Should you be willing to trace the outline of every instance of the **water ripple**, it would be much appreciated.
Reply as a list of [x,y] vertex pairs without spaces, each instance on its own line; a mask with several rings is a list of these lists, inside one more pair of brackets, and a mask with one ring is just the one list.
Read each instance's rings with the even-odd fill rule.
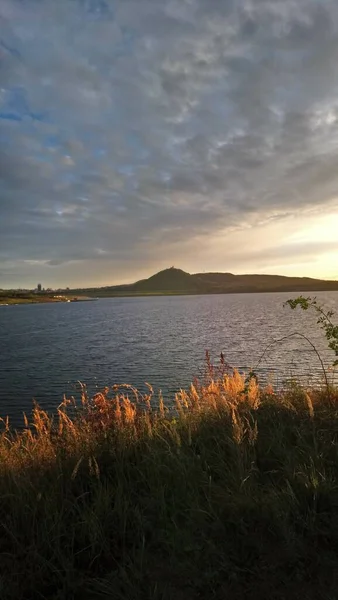
[[[9,414],[15,424],[20,424],[22,411],[30,411],[33,396],[44,408],[52,410],[60,401],[64,393],[73,393],[76,382],[80,380],[86,383],[91,391],[101,386],[124,382],[143,388],[146,380],[169,396],[181,387],[186,386],[203,368],[206,348],[215,356],[222,352],[229,363],[245,371],[257,364],[267,344],[273,340],[297,331],[309,336],[321,353],[325,365],[329,366],[333,359],[324,336],[316,324],[315,316],[283,307],[283,302],[293,294],[237,294],[233,295],[106,299],[91,303],[74,303],[10,306],[2,308],[0,314],[0,415]],[[294,376],[306,384],[318,383],[322,378],[321,367],[315,354],[304,340],[292,338],[270,348],[257,370],[263,379],[271,379],[278,385]],[[320,301],[338,313],[338,292],[316,293]]]

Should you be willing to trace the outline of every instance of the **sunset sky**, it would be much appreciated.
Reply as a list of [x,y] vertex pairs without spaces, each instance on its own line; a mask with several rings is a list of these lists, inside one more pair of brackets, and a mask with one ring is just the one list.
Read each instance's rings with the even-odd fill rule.
[[338,1],[332,0],[0,0],[0,287],[64,286],[103,285],[133,281],[173,264],[190,272],[229,271],[236,273],[273,273],[338,279]]

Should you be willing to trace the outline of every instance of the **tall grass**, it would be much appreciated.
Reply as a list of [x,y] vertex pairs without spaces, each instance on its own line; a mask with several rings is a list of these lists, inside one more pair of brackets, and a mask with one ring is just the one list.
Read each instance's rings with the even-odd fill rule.
[[14,432],[6,421],[0,440],[0,599],[7,600],[101,598],[154,600],[215,598],[250,599],[337,598],[338,570],[338,395],[336,391],[306,391],[296,387],[288,391],[275,393],[271,386],[260,388],[254,378],[247,381],[237,372],[211,372],[209,379],[175,395],[175,410],[169,410],[160,398],[155,401],[152,389],[143,395],[130,386],[106,388],[90,399],[84,389],[79,406],[72,400],[64,400],[53,418],[36,405],[24,431]]

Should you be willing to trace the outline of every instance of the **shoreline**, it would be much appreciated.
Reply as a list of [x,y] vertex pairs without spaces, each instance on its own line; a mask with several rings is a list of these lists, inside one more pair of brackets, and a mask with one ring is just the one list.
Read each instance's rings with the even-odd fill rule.
[[74,294],[60,298],[49,297],[43,298],[41,297],[37,298],[33,297],[29,298],[13,298],[5,296],[0,297],[0,306],[17,306],[23,304],[39,304],[95,301],[103,299],[124,298],[172,297],[181,296],[209,296],[255,294],[278,294],[282,293],[295,294],[311,294],[321,292],[338,292],[338,288],[334,289],[327,287],[302,288],[293,289],[255,289],[220,291],[197,291],[167,291],[133,292],[123,291],[119,292],[103,293],[98,289],[90,295],[90,289],[85,290],[87,296],[82,296]]
[[38,304],[51,304],[66,303],[89,302],[98,300],[98,298],[90,297],[77,297],[73,296],[71,297],[65,297],[64,299],[48,297],[44,299],[26,298],[15,299],[13,298],[5,298],[4,301],[0,301],[0,306],[15,306],[31,304],[37,305]]

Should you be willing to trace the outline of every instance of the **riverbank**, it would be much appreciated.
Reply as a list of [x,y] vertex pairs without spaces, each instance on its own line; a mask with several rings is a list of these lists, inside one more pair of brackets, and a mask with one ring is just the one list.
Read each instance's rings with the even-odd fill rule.
[[249,385],[235,372],[176,395],[176,412],[169,414],[160,399],[155,410],[152,395],[141,396],[132,388],[105,389],[90,400],[83,390],[81,406],[76,409],[69,401],[62,404],[54,421],[38,408],[34,409],[32,426],[17,434],[8,429],[0,437],[0,587],[2,600],[99,598],[140,599],[264,599],[334,598],[337,589],[338,531],[338,394],[336,390],[305,391],[297,387],[278,394],[271,388],[259,388],[253,378]]
[[11,306],[25,304],[57,303],[93,301],[98,298],[94,298],[85,296],[59,296],[37,295],[30,295],[32,296],[22,297],[0,296],[0,306]]

